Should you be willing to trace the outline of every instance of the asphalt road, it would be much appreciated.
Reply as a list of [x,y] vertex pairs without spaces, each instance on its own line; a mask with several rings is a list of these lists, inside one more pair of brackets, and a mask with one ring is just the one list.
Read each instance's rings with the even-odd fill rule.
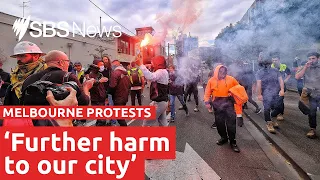
[[[284,98],[285,108],[284,116],[285,120],[280,122],[278,121],[280,127],[277,131],[283,135],[299,148],[301,150],[313,157],[316,162],[320,164],[320,139],[319,137],[315,139],[310,139],[306,137],[306,133],[310,130],[308,119],[308,117],[300,112],[299,107],[298,109],[299,94],[295,92],[287,91]],[[320,120],[320,115],[318,111],[317,121],[319,124]],[[320,137],[320,132],[319,127],[316,132]],[[263,113],[258,115],[263,119]],[[262,102],[256,101],[261,106],[262,106]]]
[[[306,138],[306,134],[310,129],[307,116],[303,115],[298,108],[298,104],[299,96],[297,92],[287,91],[285,95],[285,111],[284,116],[285,120],[280,122],[278,121],[279,125],[279,129],[276,129],[278,134],[271,134],[267,132],[265,123],[263,119],[263,113],[256,115],[253,111],[253,106],[249,103],[249,109],[245,111],[246,113],[256,125],[264,131],[266,136],[275,144],[281,149],[282,154],[289,157],[296,165],[313,179],[320,179],[320,138],[312,139]],[[319,118],[320,114],[318,110],[317,122],[319,122]],[[317,133],[319,137],[320,133],[320,132],[318,128]],[[257,101],[260,106],[262,103]]]
[[[193,112],[195,105],[192,97],[192,102],[188,102],[188,106],[190,110],[190,117],[185,117],[184,111],[176,110],[176,122],[170,124],[170,126],[176,126],[177,134],[177,154],[184,153],[187,147],[193,149],[200,158],[205,162],[203,166],[207,166],[217,174],[222,179],[269,179],[277,180],[278,179],[298,179],[297,174],[290,165],[263,136],[253,125],[250,121],[245,120],[245,126],[241,127],[237,127],[237,141],[241,152],[237,153],[233,152],[228,144],[221,146],[216,145],[216,141],[220,138],[216,129],[210,129],[214,119],[213,115],[208,113],[203,104],[201,98],[200,103],[200,112]],[[153,164],[151,172],[146,170],[146,179],[207,179],[211,180],[216,178],[206,176],[198,172],[198,176],[193,173],[192,167],[186,167],[180,159],[174,166],[173,175],[167,172],[160,171],[168,166],[167,168],[172,168],[170,163],[167,164],[159,162],[159,167],[154,166],[160,160],[152,160],[152,162],[147,162],[146,169]],[[130,121],[130,126],[141,126],[143,121],[136,120]],[[149,103],[148,93],[146,88],[143,104],[146,105]],[[182,158],[193,160],[193,155],[187,155]],[[203,96],[203,89],[199,89],[199,97]],[[180,104],[176,100],[176,109]]]

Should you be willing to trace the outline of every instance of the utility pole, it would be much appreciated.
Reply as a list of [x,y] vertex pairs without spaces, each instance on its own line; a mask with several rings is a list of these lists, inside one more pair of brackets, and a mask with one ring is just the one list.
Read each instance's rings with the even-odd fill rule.
[[32,2],[30,1],[23,1],[23,5],[19,7],[22,7],[23,9],[23,18],[24,16],[24,8],[29,6],[26,5],[26,3]]
[[170,52],[169,54],[170,50],[170,44],[168,42],[168,58],[169,60]]
[[102,24],[101,15],[100,17],[100,30],[99,34],[101,38],[103,36],[101,35],[102,33]]

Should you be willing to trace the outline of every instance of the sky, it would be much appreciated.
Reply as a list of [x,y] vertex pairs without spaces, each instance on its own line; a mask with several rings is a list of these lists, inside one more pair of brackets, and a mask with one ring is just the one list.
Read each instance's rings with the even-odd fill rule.
[[[152,26],[156,32],[156,36],[161,36],[166,35],[166,42],[172,42],[172,36],[177,34],[178,30],[183,30],[183,33],[199,37],[199,46],[210,46],[214,44],[214,39],[222,29],[231,23],[235,23],[239,21],[254,1],[255,0],[90,0],[132,32],[122,28],[122,31],[130,35],[134,35],[131,32],[135,33],[135,28],[147,26]],[[84,22],[91,25],[99,26],[101,15],[102,19],[102,24],[107,27],[119,25],[101,11],[88,0],[0,0],[0,12],[20,17],[24,16],[22,7],[23,1],[27,2],[25,9],[25,16],[31,16],[31,20],[50,21],[57,22],[62,21],[66,21],[70,23],[74,22],[82,24]]]

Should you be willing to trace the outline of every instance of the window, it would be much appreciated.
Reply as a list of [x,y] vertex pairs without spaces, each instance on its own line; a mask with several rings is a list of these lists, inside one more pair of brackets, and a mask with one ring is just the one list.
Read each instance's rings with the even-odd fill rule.
[[118,47],[118,51],[119,53],[130,54],[129,45],[129,43],[123,40],[120,40],[119,43]]
[[129,47],[129,43],[127,42],[125,42],[124,50],[124,54],[130,54]]

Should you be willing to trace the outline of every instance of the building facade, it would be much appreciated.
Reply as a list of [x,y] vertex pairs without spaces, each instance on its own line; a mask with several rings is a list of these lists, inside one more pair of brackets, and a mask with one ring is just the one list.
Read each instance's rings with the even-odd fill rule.
[[[165,42],[159,41],[154,42],[156,43],[149,44],[144,47],[140,47],[140,42],[136,44],[136,53],[140,52],[142,53],[143,61],[146,64],[150,63],[152,58],[159,55],[165,56],[166,52],[165,51]],[[140,28],[136,28],[136,33],[137,39],[138,37],[141,42],[145,37],[145,34],[150,33],[148,34],[155,35],[155,29],[154,31],[153,27],[142,27]]]
[[[84,67],[92,63],[93,59],[96,57],[100,57],[106,55],[111,59],[117,59],[124,63],[128,63],[134,60],[135,55],[134,48],[139,39],[134,36],[130,36],[124,33],[119,37],[114,37],[110,34],[108,38],[105,34],[100,37],[93,37],[93,38],[85,36],[85,37],[75,34],[75,37],[71,32],[69,36],[64,38],[56,36],[52,37],[43,37],[35,38],[31,37],[29,32],[33,30],[28,27],[27,31],[21,41],[30,41],[38,45],[42,51],[46,53],[52,50],[59,50],[65,52],[68,56],[71,61],[74,62],[78,61],[82,63]],[[15,46],[19,41],[12,29],[14,23],[19,17],[14,16],[3,13],[0,12],[0,51],[3,63],[3,69],[8,72],[9,72],[15,67],[17,63],[15,59],[9,57],[13,54],[13,50]],[[57,28],[56,31],[60,31]]]
[[189,32],[189,35],[183,34],[181,33],[175,40],[176,55],[177,61],[177,66],[180,66],[181,62],[180,62],[182,57],[190,56],[191,51],[192,52],[196,52],[192,50],[194,50],[199,48],[199,46],[198,37],[192,37]]

